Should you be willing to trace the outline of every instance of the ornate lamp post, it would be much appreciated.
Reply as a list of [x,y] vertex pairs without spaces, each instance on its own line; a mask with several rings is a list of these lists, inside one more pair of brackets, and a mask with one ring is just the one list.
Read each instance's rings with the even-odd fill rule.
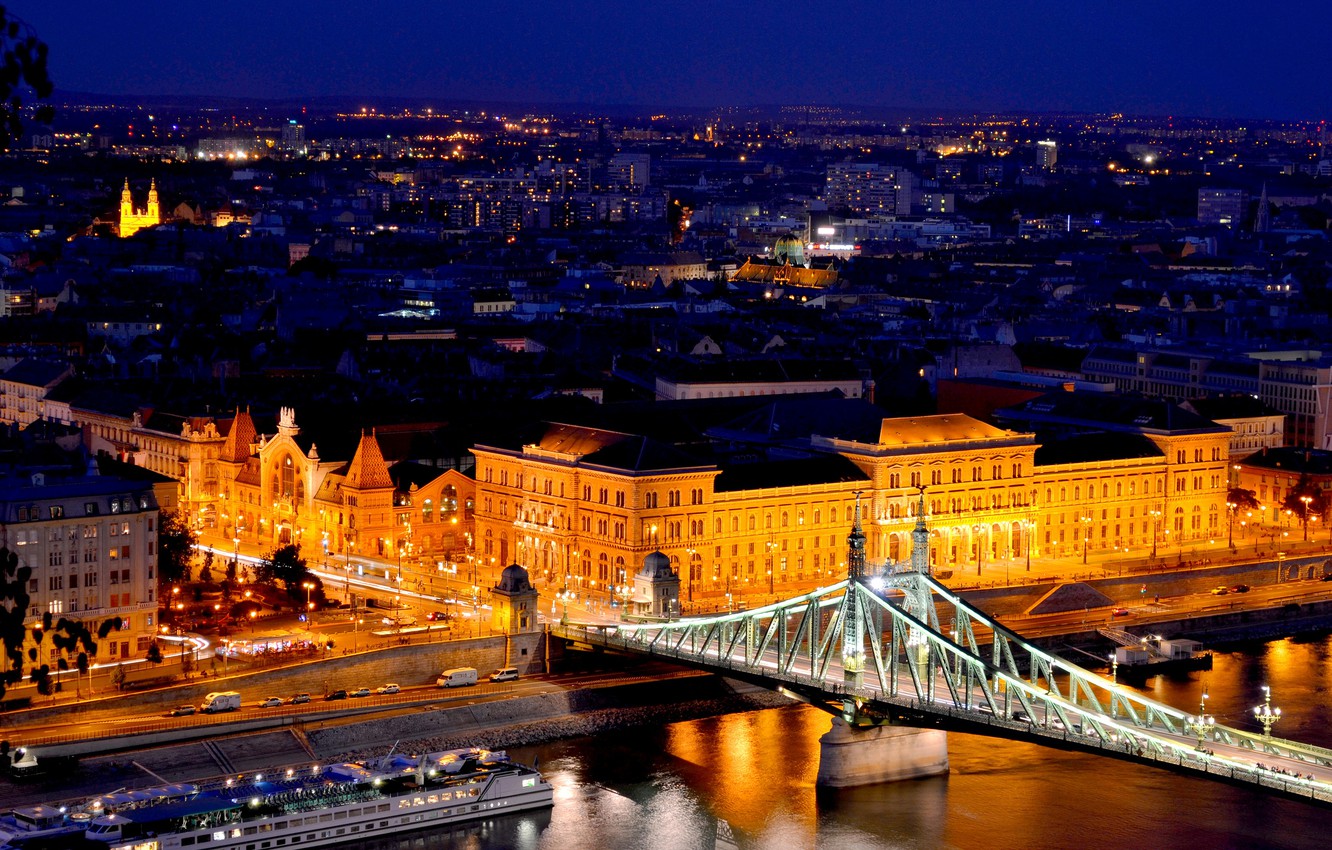
[[1088,561],[1088,552],[1090,536],[1091,535],[1090,526],[1092,518],[1084,515],[1080,519],[1083,526],[1083,542],[1084,544],[1083,559],[1084,566]]
[[1234,549],[1233,534],[1234,516],[1237,508],[1237,504],[1227,500],[1226,505],[1228,513],[1228,548]]
[[1208,696],[1205,689],[1200,700],[1200,711],[1198,715],[1189,717],[1186,726],[1194,731],[1198,738],[1198,745],[1196,749],[1200,752],[1206,752],[1205,742],[1207,736],[1216,726],[1214,717],[1206,714],[1205,709],[1205,702]]
[[1313,500],[1311,496],[1299,496],[1299,500],[1303,505],[1302,515],[1303,535],[1303,541],[1308,542],[1308,529],[1309,507]]
[[1152,547],[1151,556],[1153,560],[1157,557],[1157,534],[1161,512],[1158,510],[1150,510],[1149,513],[1152,518]]
[[311,630],[312,626],[312,618],[313,604],[311,600],[311,591],[315,586],[313,582],[306,581],[302,583],[302,587],[305,589],[307,598],[306,613],[307,631]]
[[1263,740],[1271,740],[1271,730],[1273,725],[1281,719],[1281,709],[1271,707],[1271,691],[1270,686],[1263,685],[1264,704],[1253,709],[1256,718],[1263,728]]

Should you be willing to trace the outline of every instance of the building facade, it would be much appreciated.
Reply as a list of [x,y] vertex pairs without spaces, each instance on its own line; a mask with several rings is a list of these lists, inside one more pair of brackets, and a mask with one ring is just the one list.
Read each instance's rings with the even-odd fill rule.
[[26,589],[29,599],[25,625],[29,631],[28,645],[39,653],[35,661],[50,664],[53,670],[60,654],[49,639],[37,643],[33,633],[43,630],[45,615],[51,615],[53,623],[64,617],[78,620],[95,633],[102,622],[119,617],[119,623],[99,644],[95,661],[143,658],[156,632],[159,601],[155,598],[159,508],[151,483],[97,475],[94,467],[91,475],[58,479],[36,471],[20,479],[8,479],[0,491],[0,543],[16,554],[19,566],[32,568]]

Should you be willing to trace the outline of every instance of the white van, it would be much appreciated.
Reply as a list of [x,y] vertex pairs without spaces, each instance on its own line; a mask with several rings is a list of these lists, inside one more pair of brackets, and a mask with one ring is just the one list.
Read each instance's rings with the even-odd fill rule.
[[235,690],[225,692],[213,692],[206,695],[200,707],[201,712],[212,713],[224,711],[237,710],[241,708],[241,694]]
[[465,667],[467,668],[455,668],[443,671],[438,678],[436,683],[438,687],[447,688],[475,685],[478,680],[478,674],[475,668]]

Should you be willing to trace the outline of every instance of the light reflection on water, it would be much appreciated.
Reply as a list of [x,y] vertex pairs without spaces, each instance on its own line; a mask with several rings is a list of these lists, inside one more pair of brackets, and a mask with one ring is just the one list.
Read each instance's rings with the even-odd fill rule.
[[[835,791],[815,791],[820,735],[829,727],[828,715],[803,705],[720,717],[509,751],[515,759],[530,762],[534,755],[556,788],[556,806],[545,812],[501,817],[474,827],[360,845],[384,850],[625,848],[629,850],[708,850],[729,845],[717,842],[719,818],[729,823],[742,850],[813,848],[900,850],[993,848],[1146,847],[1165,849],[1326,848],[1327,811],[1256,792],[1111,759],[977,736],[949,735],[950,772],[947,777]],[[1231,647],[1215,653],[1214,671],[1151,680],[1147,694],[1184,709],[1195,708],[1204,683],[1209,691],[1208,710],[1224,723],[1259,730],[1251,715],[1266,683],[1284,714],[1275,733],[1331,747],[1332,640],[1324,637]]]

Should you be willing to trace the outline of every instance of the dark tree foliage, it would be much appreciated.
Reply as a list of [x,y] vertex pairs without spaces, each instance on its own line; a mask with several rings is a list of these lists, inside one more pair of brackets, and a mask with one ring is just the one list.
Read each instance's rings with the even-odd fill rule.
[[[1306,474],[1302,474],[1295,486],[1290,490],[1284,498],[1281,505],[1282,509],[1290,511],[1303,522],[1310,516],[1326,516],[1328,502],[1326,494]],[[1307,502],[1301,497],[1308,497]]]
[[1236,512],[1260,510],[1261,504],[1253,490],[1237,487],[1229,488],[1227,496],[1227,502],[1233,505]]
[[[49,97],[54,89],[47,68],[47,45],[38,39],[33,29],[4,6],[0,6],[0,146],[7,150],[22,136],[25,98],[30,102],[34,96],[38,100]],[[34,110],[33,117],[38,123],[50,124],[54,114],[51,105],[41,104]]]
[[292,602],[304,601],[304,590],[302,583],[313,579],[308,571],[306,561],[300,557],[299,549],[294,543],[274,549],[256,567],[256,579],[258,583],[281,587]]
[[112,630],[120,628],[122,621],[120,617],[112,617],[99,624],[95,633],[82,621],[62,617],[57,619],[49,612],[43,614],[40,624],[32,629],[32,637],[37,645],[24,652],[24,645],[28,635],[24,622],[30,603],[27,587],[32,572],[31,568],[19,565],[17,554],[0,546],[0,647],[3,651],[3,673],[0,677],[0,696],[27,677],[36,685],[40,694],[49,695],[54,689],[50,665],[42,661],[48,654],[43,649],[48,645],[58,650],[56,665],[57,670],[68,670],[71,658],[80,672],[86,672],[89,666],[89,656],[96,656],[99,641],[105,639]]
[[162,663],[163,657],[159,643],[155,640],[150,643],[146,658],[149,663],[155,665]]
[[197,534],[190,528],[188,520],[181,511],[161,511],[158,538],[158,567],[160,579],[163,583],[173,583],[188,578],[189,564],[194,546],[197,542]]

